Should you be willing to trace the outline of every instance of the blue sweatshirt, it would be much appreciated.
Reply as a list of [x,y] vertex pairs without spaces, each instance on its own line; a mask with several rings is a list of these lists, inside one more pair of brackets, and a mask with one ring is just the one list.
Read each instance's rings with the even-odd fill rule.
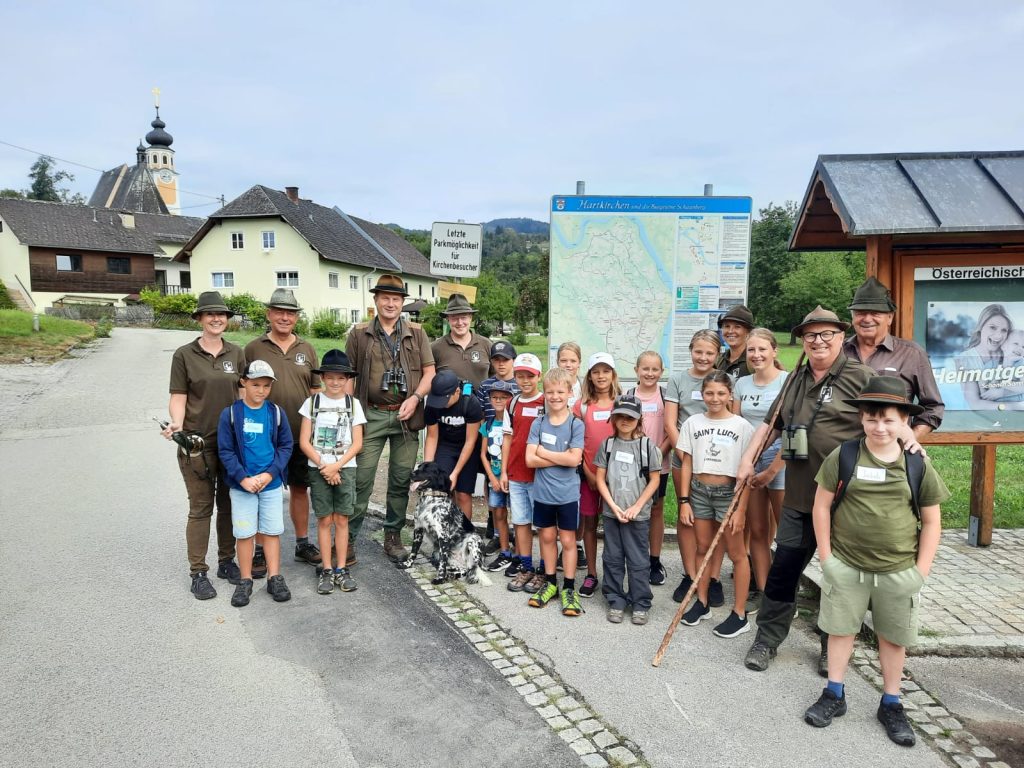
[[[244,401],[238,400],[221,412],[218,425],[218,453],[231,487],[242,490],[241,481],[255,473],[247,471],[245,464],[245,438],[243,433],[245,408]],[[287,466],[293,450],[293,441],[288,421],[282,409],[269,401],[265,401],[264,406],[270,410],[272,425],[280,413],[280,421],[275,434],[273,428],[269,436],[274,449],[274,456],[272,464],[263,470],[271,474],[277,485],[287,477]],[[233,431],[231,421],[231,408],[235,409]]]

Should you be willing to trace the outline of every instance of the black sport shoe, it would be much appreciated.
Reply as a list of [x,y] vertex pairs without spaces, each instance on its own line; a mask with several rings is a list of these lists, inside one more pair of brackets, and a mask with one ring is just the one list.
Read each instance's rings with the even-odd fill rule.
[[718,625],[713,630],[713,634],[722,638],[733,638],[750,630],[750,623],[747,618],[741,618],[735,611],[731,611],[727,619]]
[[708,601],[708,607],[720,607],[724,605],[724,594],[722,585],[719,579],[711,579],[709,584]]
[[495,538],[489,538],[488,540],[481,549],[481,553],[485,556],[489,556],[500,551],[500,541]]
[[275,602],[284,602],[291,599],[291,594],[282,575],[279,574],[269,577],[267,585],[267,590]]
[[762,641],[756,640],[747,653],[744,660],[744,664],[748,669],[756,671],[766,671],[771,660],[776,656],[777,650],[770,647]]
[[522,562],[519,557],[512,557],[510,562],[504,573],[504,577],[512,578],[524,571]]
[[589,564],[585,552],[583,545],[578,543],[577,546],[577,570],[583,569],[587,568]]
[[262,547],[258,546],[255,548],[252,565],[252,579],[262,579],[266,577],[268,569],[265,554]]
[[845,694],[840,698],[826,687],[815,703],[805,711],[804,718],[805,722],[815,727],[822,728],[830,725],[834,717],[846,715],[847,709]]
[[709,607],[705,605],[698,599],[686,612],[681,619],[681,623],[688,626],[695,626],[703,620],[711,618],[711,612]]
[[510,566],[513,562],[513,558],[509,555],[500,552],[490,563],[485,566],[485,570],[489,572],[495,572],[504,570]]
[[684,576],[680,583],[673,592],[672,598],[675,602],[680,603],[682,602],[693,583],[692,578],[688,575],[684,575]]
[[334,590],[334,575],[332,569],[321,569],[318,579],[317,592],[322,595],[332,594]]
[[914,746],[916,739],[914,732],[908,721],[902,703],[887,705],[880,703],[877,713],[877,718],[883,725],[889,738],[895,743],[904,746]]
[[579,597],[591,598],[594,594],[599,584],[597,577],[589,573],[585,578],[578,592]]
[[208,600],[216,597],[217,593],[213,585],[208,579],[206,571],[201,571],[192,574],[190,590],[197,600]]
[[241,574],[238,565],[232,560],[226,560],[219,563],[217,573],[217,577],[223,579],[227,579],[230,585],[238,585],[241,580]]
[[240,579],[235,589],[230,602],[233,607],[243,607],[249,604],[254,582],[250,579]]
[[653,586],[659,586],[664,584],[667,579],[667,573],[663,564],[659,562],[659,563],[651,568],[650,573],[650,584]]
[[307,540],[303,542],[297,542],[295,549],[294,558],[296,561],[309,563],[315,566],[321,564],[321,554],[318,548]]

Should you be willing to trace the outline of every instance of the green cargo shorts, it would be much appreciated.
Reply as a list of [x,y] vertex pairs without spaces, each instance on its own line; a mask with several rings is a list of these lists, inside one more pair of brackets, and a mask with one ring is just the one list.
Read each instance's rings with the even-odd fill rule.
[[356,500],[356,467],[347,467],[342,469],[340,474],[342,483],[336,486],[329,485],[316,467],[308,467],[308,473],[310,492],[314,514],[317,519],[338,515],[349,517],[353,514]]
[[846,564],[833,554],[822,565],[823,575],[818,623],[820,629],[830,635],[843,636],[855,635],[859,632],[864,618],[870,606],[875,634],[894,644],[905,647],[913,646],[917,639],[920,592],[925,580],[915,566],[899,572],[882,574],[860,571]]

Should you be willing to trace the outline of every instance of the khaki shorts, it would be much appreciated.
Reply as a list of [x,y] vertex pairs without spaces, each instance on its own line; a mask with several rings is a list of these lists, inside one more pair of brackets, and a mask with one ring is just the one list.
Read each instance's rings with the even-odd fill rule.
[[829,635],[844,636],[855,635],[860,631],[863,620],[870,606],[875,634],[894,644],[904,647],[913,647],[917,639],[920,592],[925,580],[915,566],[899,572],[882,574],[860,571],[846,564],[833,554],[822,565],[823,577],[818,622],[818,627]]
[[336,515],[349,517],[353,514],[356,498],[356,467],[345,467],[341,471],[342,484],[335,486],[328,484],[317,468],[307,466],[308,478],[307,482],[310,489],[313,511],[316,518],[320,519]]

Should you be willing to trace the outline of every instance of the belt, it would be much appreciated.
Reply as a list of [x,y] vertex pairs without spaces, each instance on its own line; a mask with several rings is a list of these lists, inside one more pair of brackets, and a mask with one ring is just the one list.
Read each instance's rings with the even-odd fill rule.
[[382,404],[370,404],[369,408],[376,410],[389,412],[393,412],[397,411],[401,408],[401,404],[394,405]]

